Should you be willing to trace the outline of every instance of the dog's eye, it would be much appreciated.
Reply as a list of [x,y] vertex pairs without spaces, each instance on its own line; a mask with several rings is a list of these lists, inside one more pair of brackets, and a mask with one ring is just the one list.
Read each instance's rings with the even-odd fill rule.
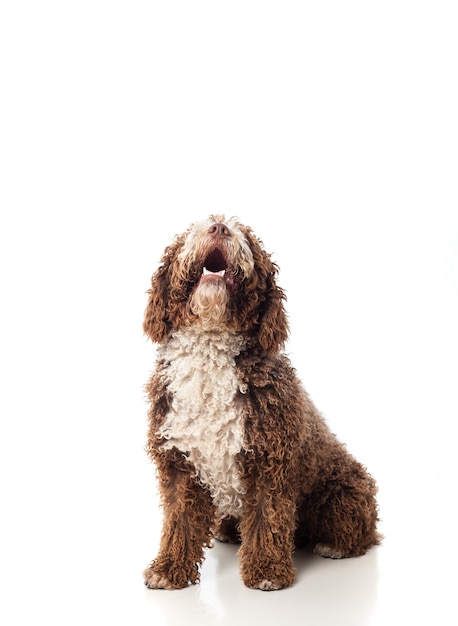
[[215,273],[216,272],[227,269],[227,264],[223,254],[219,249],[215,249],[207,256],[204,263],[204,267],[211,272]]

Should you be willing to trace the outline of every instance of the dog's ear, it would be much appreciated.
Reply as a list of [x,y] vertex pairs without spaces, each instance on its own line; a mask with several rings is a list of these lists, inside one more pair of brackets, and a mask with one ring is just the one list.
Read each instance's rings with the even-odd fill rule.
[[180,238],[177,238],[165,251],[161,260],[161,265],[153,275],[151,281],[151,288],[147,291],[148,297],[148,302],[145,311],[143,325],[144,332],[153,342],[160,343],[164,340],[170,331],[172,326],[170,301],[172,288],[172,268],[182,243]]
[[288,337],[289,330],[287,317],[283,302],[286,298],[283,290],[277,285],[276,280],[278,272],[278,266],[271,260],[271,256],[265,252],[261,241],[247,227],[245,234],[250,246],[253,255],[254,265],[254,271],[248,286],[248,299],[255,302],[256,309],[246,312],[256,319],[255,332],[259,344],[267,354],[274,354],[282,348]]
[[258,338],[259,343],[267,354],[273,354],[282,348],[288,336],[288,322],[285,309],[283,303],[285,299],[285,295],[282,289],[276,285],[276,279],[277,267],[272,263],[272,269],[267,278],[267,283],[266,298],[261,310]]
[[169,325],[167,312],[168,292],[168,286],[169,282],[167,277],[168,269],[165,265],[162,265],[151,278],[151,287],[148,291],[148,302],[145,311],[143,325],[143,331],[153,342],[160,343],[164,340],[168,333]]

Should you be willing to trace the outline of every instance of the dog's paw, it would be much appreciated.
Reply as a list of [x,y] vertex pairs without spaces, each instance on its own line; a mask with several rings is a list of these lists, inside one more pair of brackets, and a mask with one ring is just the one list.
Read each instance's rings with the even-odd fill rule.
[[279,582],[271,581],[266,579],[260,582],[257,588],[263,591],[271,591],[278,590],[282,588],[282,586]]
[[241,569],[242,578],[246,586],[250,588],[265,591],[273,591],[285,588],[293,584],[295,580],[295,571],[292,563],[288,566],[276,564],[270,564],[255,562],[251,564],[244,562]]
[[197,582],[198,577],[194,575],[192,577],[188,576],[183,569],[177,569],[166,571],[159,568],[154,563],[144,571],[144,584],[149,589],[159,589],[174,590],[186,588],[191,583]]
[[336,548],[330,545],[323,543],[319,543],[314,546],[313,552],[322,557],[334,559],[340,559],[346,557],[343,551]]
[[151,570],[151,568],[147,568],[144,573],[144,582],[145,586],[149,589],[174,589],[173,585],[167,578],[164,574],[157,573]]
[[291,575],[282,577],[272,577],[255,580],[246,579],[244,582],[250,588],[259,590],[264,591],[274,591],[278,590],[283,589],[293,584],[295,577],[293,572]]

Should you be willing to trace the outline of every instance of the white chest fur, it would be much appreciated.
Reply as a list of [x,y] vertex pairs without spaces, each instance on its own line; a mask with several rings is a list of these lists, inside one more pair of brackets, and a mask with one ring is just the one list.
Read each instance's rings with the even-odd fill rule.
[[243,448],[243,426],[241,417],[239,393],[247,391],[236,377],[234,359],[244,347],[244,338],[227,332],[206,332],[188,329],[176,333],[162,349],[160,355],[168,364],[166,371],[168,389],[172,395],[172,408],[158,434],[168,441],[164,444],[167,448],[176,447],[187,455],[196,470],[198,480],[209,489],[218,512],[222,516],[237,516],[240,512],[243,493],[236,464],[236,456]]

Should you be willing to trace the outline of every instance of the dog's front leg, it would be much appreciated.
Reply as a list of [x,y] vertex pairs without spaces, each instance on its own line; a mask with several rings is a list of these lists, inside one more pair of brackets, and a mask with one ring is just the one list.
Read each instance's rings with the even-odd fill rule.
[[295,521],[294,497],[287,485],[287,481],[270,480],[269,472],[273,467],[262,467],[261,463],[247,459],[247,464],[252,466],[247,469],[244,482],[246,490],[240,528],[242,543],[239,553],[241,573],[244,582],[248,587],[267,591],[280,589],[291,585],[295,579],[295,571],[293,561]]
[[199,567],[204,557],[204,548],[209,545],[211,536],[211,527],[214,517],[211,495],[197,483],[193,466],[176,449],[164,453],[157,464],[164,512],[164,519],[159,554],[144,572],[145,585],[151,589],[179,589],[199,582]]

